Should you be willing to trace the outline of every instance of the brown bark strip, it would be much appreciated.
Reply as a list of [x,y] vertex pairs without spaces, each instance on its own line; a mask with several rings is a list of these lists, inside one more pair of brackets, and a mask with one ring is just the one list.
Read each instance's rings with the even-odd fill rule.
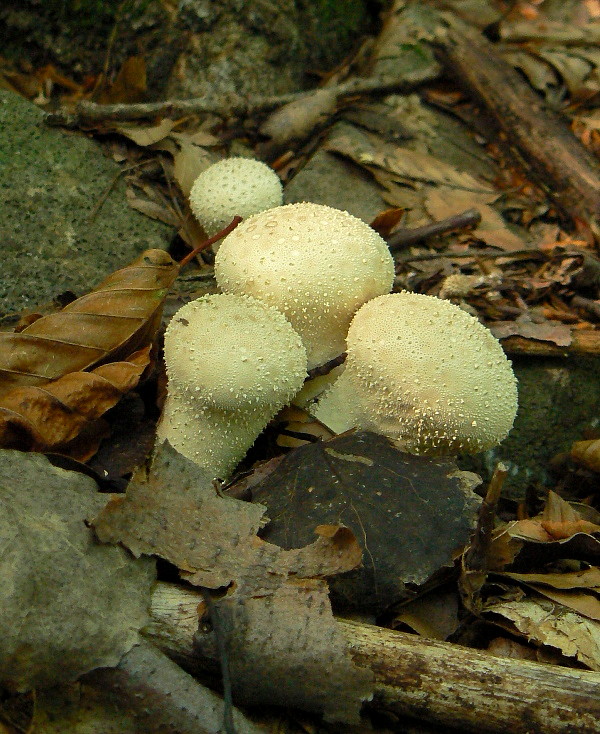
[[[476,650],[360,623],[337,620],[356,665],[372,670],[375,677],[375,691],[372,706],[402,716],[409,716],[457,728],[464,732],[522,734],[533,731],[542,731],[546,734],[585,734],[600,731],[600,674],[591,672],[494,656]],[[201,601],[201,593],[172,584],[158,583],[153,593],[151,614],[154,621],[145,629],[145,635],[171,657],[192,672],[214,667],[214,660],[200,660],[193,644],[193,635],[198,622],[198,605]]]
[[571,355],[579,355],[600,356],[600,330],[572,330],[572,343],[565,347],[557,345],[551,342],[516,336],[507,337],[501,340],[501,344],[505,352],[510,356],[524,355],[538,357],[563,357]]
[[515,149],[526,168],[544,188],[557,206],[577,223],[591,228],[596,237],[600,237],[600,167],[595,159],[571,132],[565,119],[546,106],[544,102],[515,71],[497,53],[492,43],[488,42],[478,31],[446,14],[448,26],[436,36],[436,44],[441,46],[447,66],[458,81],[483,103],[507,138],[510,146]]

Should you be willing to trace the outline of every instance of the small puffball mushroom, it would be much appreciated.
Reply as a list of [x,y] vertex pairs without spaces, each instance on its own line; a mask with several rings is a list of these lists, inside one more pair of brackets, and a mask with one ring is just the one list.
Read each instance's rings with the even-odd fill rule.
[[221,294],[202,297],[183,306],[173,317],[166,331],[164,348],[168,379],[168,394],[158,430],[158,440],[168,439],[172,446],[182,454],[206,469],[212,476],[224,479],[231,473],[269,421],[300,389],[306,376],[306,352],[299,336],[279,311],[251,297]]
[[338,434],[355,426],[394,438],[403,450],[417,454],[440,454],[473,453],[486,450],[500,442],[512,427],[517,409],[517,385],[511,366],[499,343],[479,321],[454,304],[431,296],[403,292],[376,297],[361,308],[352,321],[347,338],[347,359],[344,372],[318,402],[311,414]]
[[283,312],[302,339],[307,349],[309,369],[335,357],[345,350],[344,341],[349,324],[356,310],[367,301],[390,291],[394,276],[394,262],[385,241],[368,225],[346,212],[315,203],[298,203],[275,208],[250,217],[224,239],[215,259],[215,274],[218,286],[225,292],[250,295],[266,302]]
[[276,173],[266,164],[257,160],[236,157],[222,160],[210,166],[197,177],[192,187],[189,198],[192,211],[210,238],[228,225],[236,215],[246,218],[267,209],[281,205],[282,201],[282,184]]

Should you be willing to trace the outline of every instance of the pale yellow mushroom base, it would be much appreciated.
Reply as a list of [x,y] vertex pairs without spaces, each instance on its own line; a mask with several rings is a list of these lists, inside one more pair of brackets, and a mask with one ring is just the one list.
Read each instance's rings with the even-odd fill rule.
[[183,399],[177,394],[170,394],[166,400],[162,416],[157,429],[157,443],[167,439],[177,451],[206,470],[214,478],[227,479],[278,410],[269,406],[255,409],[250,412],[219,411],[195,405],[187,396]]

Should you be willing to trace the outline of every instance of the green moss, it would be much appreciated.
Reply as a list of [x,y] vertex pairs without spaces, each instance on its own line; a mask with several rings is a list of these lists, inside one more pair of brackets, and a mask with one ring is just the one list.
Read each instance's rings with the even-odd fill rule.
[[[312,60],[326,67],[338,62],[342,56],[350,50],[359,37],[372,31],[377,21],[379,8],[381,3],[370,0],[298,0],[298,5],[302,10],[303,15],[309,19],[308,27],[305,29],[306,33],[320,39],[322,46],[328,47],[329,51],[323,53],[320,58]],[[323,44],[323,39],[328,39],[327,43]]]

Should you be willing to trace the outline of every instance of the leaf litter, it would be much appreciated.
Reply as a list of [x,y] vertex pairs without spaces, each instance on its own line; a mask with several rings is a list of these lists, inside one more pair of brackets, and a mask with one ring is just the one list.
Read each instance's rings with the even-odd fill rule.
[[[220,496],[203,470],[179,455],[167,444],[163,444],[150,467],[136,472],[125,495],[114,496],[92,523],[101,542],[122,543],[136,555],[152,553],[176,565],[187,582],[212,589],[230,588],[215,604],[223,621],[237,700],[255,703],[277,702],[323,713],[329,719],[357,723],[362,702],[371,696],[371,673],[355,666],[332,614],[325,577],[357,567],[362,553],[351,531],[341,526],[321,525],[312,529],[319,537],[312,544],[289,551],[260,539],[256,533],[266,520],[264,506]],[[196,642],[214,647],[214,641],[203,638]]]
[[[430,265],[399,261],[397,288],[408,284],[413,288],[436,294],[449,274],[464,271],[479,278],[479,285],[469,290],[460,304],[483,316],[500,337],[512,333],[539,340],[545,339],[559,345],[569,346],[571,330],[566,320],[563,324],[558,316],[567,317],[570,300],[577,285],[568,264],[574,259],[581,263],[583,249],[578,246],[576,258],[552,250],[563,240],[569,245],[566,235],[557,225],[546,233],[545,248],[537,250],[543,261],[530,259],[525,250],[534,250],[542,240],[521,238],[525,228],[506,227],[507,213],[511,221],[534,221],[529,233],[537,232],[535,219],[543,211],[543,205],[537,208],[522,195],[522,181],[517,181],[518,193],[502,191],[501,179],[489,176],[476,166],[466,165],[462,168],[447,149],[444,154],[432,146],[440,137],[427,128],[428,141],[418,140],[413,147],[410,134],[401,138],[401,145],[384,148],[383,142],[389,143],[389,136],[383,133],[385,126],[367,128],[368,134],[358,128],[368,118],[369,109],[352,121],[349,116],[325,145],[332,144],[336,154],[346,156],[369,172],[385,190],[389,203],[404,210],[406,220],[413,224],[431,220],[461,207],[465,198],[471,206],[475,198],[483,216],[482,226],[473,233],[458,235],[447,242],[444,253],[440,251],[440,242],[428,241],[421,249],[413,248],[407,255],[423,254],[437,257]],[[286,675],[286,669],[277,667],[290,652],[287,647],[287,636],[297,627],[282,625],[272,629],[272,620],[289,622],[288,617],[298,613],[298,597],[299,593],[329,619],[328,603],[325,583],[315,569],[321,572],[342,573],[340,577],[332,577],[334,585],[357,570],[352,567],[357,546],[343,530],[321,528],[318,542],[304,547],[312,550],[295,556],[259,539],[256,534],[261,533],[268,539],[271,526],[266,525],[265,510],[251,511],[251,520],[241,524],[251,542],[240,542],[236,538],[232,523],[222,539],[213,528],[208,538],[221,550],[217,555],[222,561],[215,560],[206,544],[197,552],[195,541],[186,542],[185,535],[191,533],[187,515],[191,508],[200,506],[222,518],[222,509],[216,510],[204,495],[200,495],[178,475],[169,484],[170,489],[182,482],[189,492],[174,502],[180,512],[167,513],[168,519],[161,518],[161,502],[167,503],[166,492],[161,492],[160,483],[149,476],[145,493],[135,486],[122,505],[114,497],[109,506],[111,514],[109,526],[116,522],[115,538],[121,532],[139,553],[159,555],[170,560],[181,569],[184,578],[215,589],[229,586],[227,593],[218,603],[227,621],[227,633],[231,646],[239,656],[241,677],[244,681],[237,693],[251,700],[263,700],[270,703],[279,695],[285,705],[297,695],[301,706],[315,695],[285,690],[290,699],[268,688],[253,694],[246,679],[252,678],[254,655],[261,656],[261,679],[269,678],[276,669],[280,679]],[[568,506],[573,515],[551,494],[543,515],[499,527],[496,532],[488,591],[489,611],[486,607],[486,619],[494,619],[495,625],[500,617],[504,616],[506,628],[537,645],[546,645],[562,649],[565,654],[592,668],[597,665],[598,657],[594,650],[597,640],[594,624],[593,602],[597,597],[593,563],[598,563],[598,526],[590,514]],[[200,145],[212,146],[214,140],[203,138],[196,143],[178,138],[172,125],[164,122],[157,125],[140,126],[131,132],[138,144],[175,152],[175,179],[184,193],[198,168],[206,165],[210,156]],[[570,53],[568,61],[562,61],[550,50],[537,53],[537,58],[545,65],[539,77],[546,86],[548,97],[560,90],[561,79],[574,94],[586,95],[583,79],[581,59],[592,64],[596,63],[592,57],[583,53]],[[399,12],[388,18],[389,47],[398,58],[390,59],[383,55],[380,63],[389,63],[397,70],[400,61],[436,64],[432,57],[427,55],[428,47],[415,38],[403,38],[413,43],[409,53],[408,42],[401,47],[393,43],[397,39],[391,27],[395,24],[402,33],[410,33],[411,29]],[[452,634],[453,620],[428,628],[422,619],[432,612],[424,600],[428,595],[435,609],[436,599],[445,598],[435,589],[428,594],[419,589],[419,597],[414,603],[415,609],[420,601],[422,608],[413,619],[415,629],[424,634],[447,636]],[[318,481],[327,480],[331,462],[355,464],[334,453],[370,459],[352,446],[350,452],[333,449],[334,454],[328,454],[328,464],[321,462],[312,469]],[[147,208],[147,213],[169,218],[175,215],[166,205],[162,191],[160,196],[142,202],[141,195],[133,202]],[[348,554],[344,565],[329,565],[321,558],[318,564],[314,555],[339,550],[340,544]],[[284,473],[278,488],[274,483],[271,491],[276,503],[295,486]],[[305,639],[310,639],[310,626],[317,627],[317,621],[303,618],[297,622]],[[481,248],[481,242],[497,250],[505,250],[506,260],[494,260]],[[578,452],[574,449],[573,456],[587,462],[588,469],[598,471],[593,459],[594,453],[584,454],[583,449]],[[500,583],[509,585],[506,599],[499,599],[494,603],[493,588]],[[341,713],[332,706],[327,694],[317,708],[326,711],[334,718]],[[415,96],[410,103],[416,115],[409,114],[409,119],[417,118],[426,130],[426,116],[418,111]],[[547,304],[545,315],[531,307],[541,302],[550,303],[549,294],[554,297],[552,312]],[[177,540],[170,544],[161,522],[176,529]],[[189,517],[194,517],[195,528],[203,528],[204,518],[193,508]],[[269,659],[269,635],[276,637],[275,659]],[[322,523],[314,523],[312,528],[308,522],[305,544],[311,542],[315,528]],[[454,253],[464,255],[468,247],[473,250],[472,256],[458,261],[450,259]],[[298,122],[292,118],[289,129],[277,134],[294,138],[294,125]],[[458,96],[459,104],[453,105],[452,114],[459,116],[466,111]],[[464,148],[462,155],[472,163],[476,158],[471,149]],[[574,631],[588,609],[588,617],[579,635]],[[342,717],[355,710],[356,698],[344,710]],[[327,656],[327,652],[318,637],[312,643]],[[551,600],[548,594],[566,594],[561,601]],[[359,545],[364,545],[364,535],[357,531],[355,535]],[[265,572],[272,585],[265,597]],[[210,646],[211,641],[200,636],[197,644]],[[140,515],[143,530],[136,527],[135,513]],[[302,465],[297,451],[288,458]],[[412,31],[416,28],[424,39],[428,35],[413,22]],[[136,191],[148,196],[150,188],[137,187]],[[569,608],[569,597],[571,601],[572,616],[567,617],[563,607]],[[565,568],[552,565],[557,559],[565,561]],[[298,581],[298,568],[309,577]],[[320,675],[318,665],[307,677]],[[310,120],[299,133],[306,136]],[[230,498],[219,497],[215,489],[214,496],[223,501]],[[358,127],[350,128],[347,122],[355,122]],[[597,72],[588,75],[592,83]],[[294,158],[287,169],[294,170]],[[210,559],[208,563],[202,561],[203,554]],[[368,558],[368,553],[363,553],[363,564]],[[241,553],[237,559],[232,547]],[[326,105],[321,111],[331,114]],[[318,615],[314,618],[321,624],[322,617]],[[586,131],[591,138],[593,126]],[[232,517],[241,518],[231,509]],[[494,270],[495,262],[503,267]],[[202,233],[193,233],[191,237],[199,237]],[[144,512],[146,507],[150,508],[147,517]],[[314,120],[320,117],[317,109]],[[475,182],[480,191],[472,188]],[[254,634],[249,619],[255,626]],[[299,515],[305,514],[302,506]],[[538,595],[546,593],[547,599]],[[406,621],[411,616],[407,610]],[[554,86],[550,79],[558,81]],[[390,109],[395,104],[390,100]],[[548,626],[542,625],[545,618]],[[407,223],[398,221],[399,226]],[[139,489],[138,502],[135,498]],[[576,63],[570,63],[576,57]],[[522,250],[518,252],[520,242]]]

